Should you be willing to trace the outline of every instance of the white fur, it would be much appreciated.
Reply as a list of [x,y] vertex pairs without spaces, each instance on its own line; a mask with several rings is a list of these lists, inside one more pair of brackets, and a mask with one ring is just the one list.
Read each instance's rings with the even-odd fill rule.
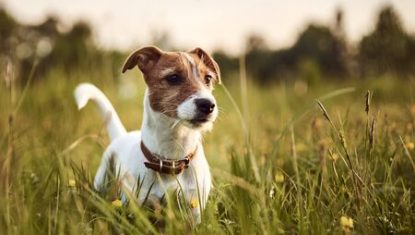
[[[75,95],[78,107],[82,108],[87,103],[88,99],[95,101],[100,109],[101,113],[111,113],[111,120],[107,126],[110,133],[112,142],[105,151],[100,165],[95,177],[94,185],[97,190],[101,188],[111,157],[113,157],[115,162],[115,169],[119,170],[118,174],[123,186],[123,200],[132,195],[137,189],[137,179],[142,180],[142,184],[141,189],[138,194],[138,203],[142,204],[148,192],[148,200],[151,201],[161,199],[166,191],[170,191],[182,188],[185,198],[190,201],[200,200],[202,206],[192,209],[195,221],[200,223],[200,211],[205,207],[211,187],[211,176],[208,164],[205,157],[201,140],[201,131],[197,129],[193,129],[181,121],[176,120],[158,112],[153,111],[149,103],[147,89],[144,98],[144,113],[141,131],[126,132],[108,99],[95,87],[90,84],[80,84],[75,91]],[[143,141],[146,146],[152,153],[167,157],[171,159],[180,159],[191,152],[197,149],[194,157],[191,161],[188,169],[178,175],[159,174],[152,170],[145,167],[144,163],[146,160],[140,148],[140,141]],[[203,95],[207,97],[206,93],[194,95],[199,96]],[[119,128],[117,131],[113,128]]]
[[163,77],[164,77],[175,72],[175,69],[173,68],[167,68],[165,69],[160,72],[160,76]]
[[191,70],[192,74],[192,78],[196,80],[199,80],[200,78],[199,70],[198,69],[194,59],[193,59],[191,55],[187,53],[181,52],[181,55],[185,57],[183,58],[186,58],[190,65]]
[[[195,99],[207,99],[211,101],[212,103],[216,104],[216,100],[215,99],[209,90],[205,89],[203,89],[190,96],[182,103],[178,106],[177,111],[178,117],[183,120],[190,120],[194,119],[197,113],[196,111],[197,109],[195,102]],[[201,130],[208,130],[212,128],[213,121],[217,118],[218,113],[218,109],[214,108],[213,112],[210,114],[208,118],[210,121],[205,123],[201,126]]]
[[88,83],[82,83],[76,87],[74,94],[78,109],[82,109],[86,105],[90,99],[94,101],[98,106],[102,117],[105,120],[111,141],[118,137],[126,134],[126,131],[120,120],[111,103],[101,91],[93,85]]
[[198,80],[199,78],[199,72],[196,65],[194,60],[188,53],[184,53],[185,56],[189,62],[189,63],[191,66],[193,77],[194,79]]

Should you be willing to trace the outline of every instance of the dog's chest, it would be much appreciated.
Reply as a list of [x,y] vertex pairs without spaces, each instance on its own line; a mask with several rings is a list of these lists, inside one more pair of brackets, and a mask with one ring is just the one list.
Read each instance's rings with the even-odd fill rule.
[[[166,193],[173,192],[179,190],[188,194],[203,195],[203,198],[206,198],[210,190],[210,174],[208,165],[204,155],[203,148],[201,145],[197,148],[197,151],[190,163],[188,168],[181,173],[176,175],[161,174],[146,167],[144,163],[147,161],[140,148],[141,132],[131,132],[111,144],[108,152],[115,156],[118,164],[117,169],[121,169],[120,178],[127,190],[138,191],[136,195],[138,195],[139,202],[144,202],[148,196],[153,199],[159,199],[164,197]],[[198,193],[194,192],[201,191]]]
[[186,172],[183,172],[183,173],[177,176],[167,175],[157,175],[152,179],[154,179],[151,183],[150,188],[147,189],[149,190],[143,190],[146,191],[151,190],[149,195],[153,198],[161,199],[164,198],[166,193],[170,194],[175,193],[179,191],[188,191],[192,189],[196,189],[197,187],[194,180],[192,180],[187,176]]

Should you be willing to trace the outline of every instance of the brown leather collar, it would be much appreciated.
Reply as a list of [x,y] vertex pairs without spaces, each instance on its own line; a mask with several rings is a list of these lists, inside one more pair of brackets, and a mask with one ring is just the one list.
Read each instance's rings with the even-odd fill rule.
[[190,161],[194,156],[196,152],[197,148],[192,152],[184,157],[183,159],[177,160],[162,160],[161,157],[151,153],[149,149],[144,145],[143,141],[141,141],[141,149],[144,155],[148,162],[144,162],[145,166],[150,169],[151,169],[160,173],[177,175],[184,171],[184,170],[188,168]]

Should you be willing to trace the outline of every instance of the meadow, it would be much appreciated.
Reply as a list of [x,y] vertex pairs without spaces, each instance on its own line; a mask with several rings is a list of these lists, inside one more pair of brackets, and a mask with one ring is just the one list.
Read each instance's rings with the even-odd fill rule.
[[163,220],[164,234],[411,234],[415,233],[415,207],[414,203],[415,171],[415,79],[402,80],[392,76],[351,80],[329,80],[310,86],[303,82],[284,82],[264,87],[243,79],[237,75],[224,78],[224,85],[219,85],[214,92],[220,107],[220,116],[211,132],[204,137],[205,150],[214,180],[214,186],[200,225],[196,226],[190,223],[187,207],[178,210],[174,197],[167,197],[167,205],[164,210],[140,208],[132,202],[121,207],[113,187],[105,194],[94,192],[91,183],[103,152],[108,143],[107,133],[96,109],[91,104],[81,111],[77,111],[72,92],[79,82],[92,82],[107,94],[128,130],[138,129],[141,125],[142,101],[145,85],[138,71],[114,79],[112,71],[100,70],[63,72],[57,69],[38,81],[30,81],[24,86],[5,84],[14,76],[8,73],[2,79],[0,89],[0,155],[1,159],[0,230],[2,234],[152,234],[160,232],[155,221]]

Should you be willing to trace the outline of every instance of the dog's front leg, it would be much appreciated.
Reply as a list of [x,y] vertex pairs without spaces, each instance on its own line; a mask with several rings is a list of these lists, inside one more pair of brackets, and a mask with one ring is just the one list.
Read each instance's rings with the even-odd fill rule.
[[186,207],[187,205],[190,209],[192,216],[192,221],[196,224],[200,224],[201,222],[201,212],[203,209],[205,205],[204,206],[203,200],[197,190],[198,189],[189,189],[184,192],[184,198],[186,202]]

